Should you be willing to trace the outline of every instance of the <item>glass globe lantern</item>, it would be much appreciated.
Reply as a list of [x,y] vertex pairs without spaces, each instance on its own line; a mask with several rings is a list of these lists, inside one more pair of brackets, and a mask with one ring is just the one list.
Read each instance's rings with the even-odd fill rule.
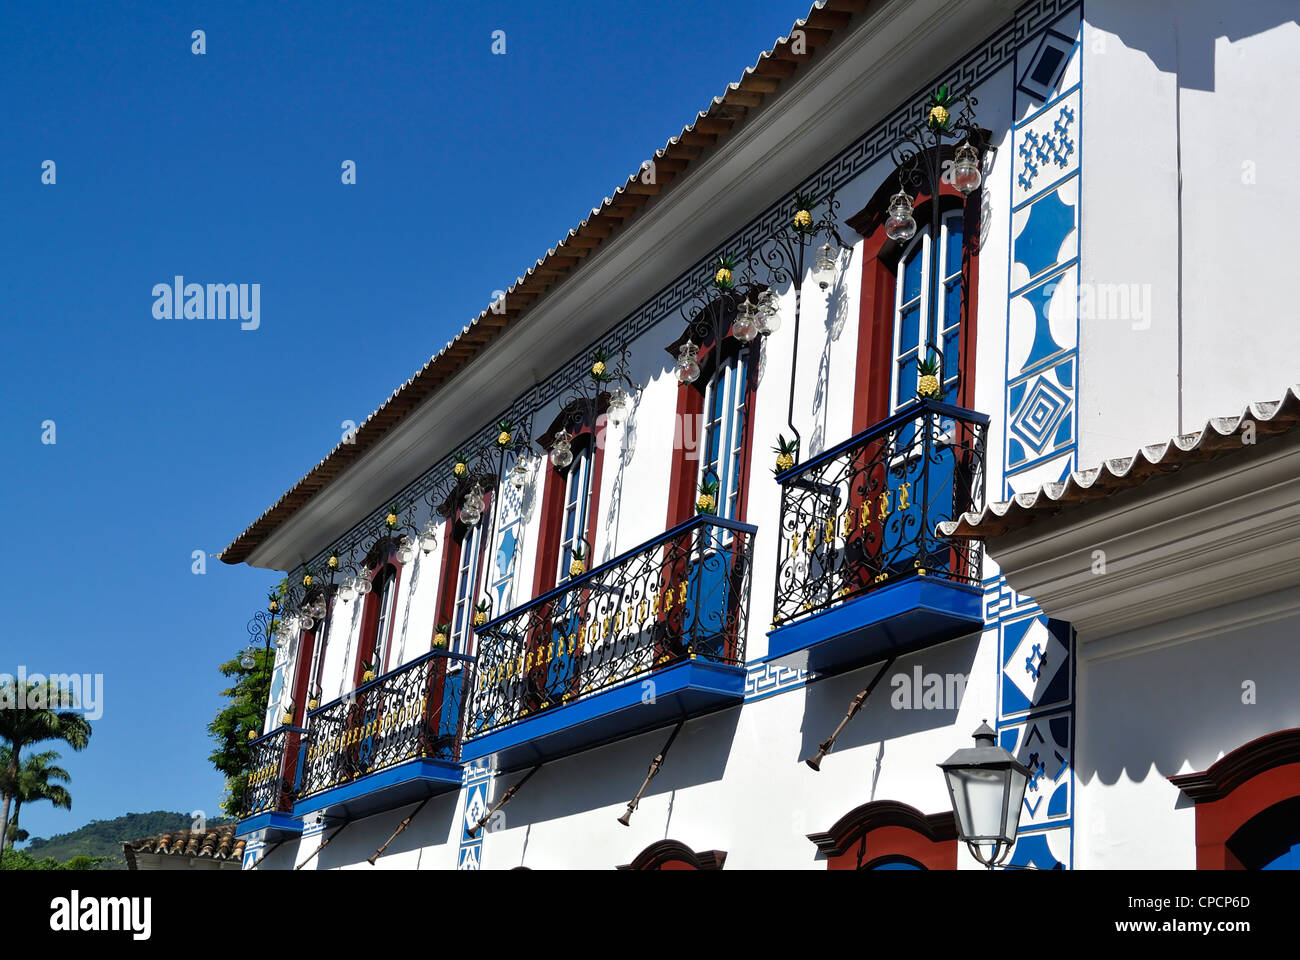
[[359,596],[364,596],[370,593],[372,589],[369,571],[364,571],[357,577],[356,584],[357,592]]
[[245,670],[252,670],[256,665],[255,649],[251,645],[246,648],[241,656],[239,663],[241,668]]
[[758,312],[753,301],[747,296],[739,307],[732,324],[732,333],[740,342],[747,343],[752,342],[759,333]]
[[408,564],[414,559],[416,552],[416,546],[414,541],[408,536],[404,534],[399,539],[399,541],[396,553],[399,561],[404,564]]
[[419,543],[421,551],[426,555],[430,554],[436,549],[437,543],[437,528],[432,517],[426,524],[420,535]]
[[813,266],[813,278],[818,284],[821,290],[825,291],[829,288],[834,279],[838,256],[838,250],[828,241],[819,248]]
[[573,456],[571,448],[572,435],[563,428],[555,435],[549,457],[554,467],[561,470],[569,466],[573,460]]
[[889,217],[886,223],[886,235],[892,240],[899,242],[904,242],[912,238],[916,234],[917,225],[912,215],[913,207],[912,198],[904,191],[900,191],[891,198],[888,208]]
[[511,485],[516,491],[522,491],[526,485],[530,475],[532,465],[530,455],[524,450],[520,450],[508,474]]
[[674,368],[675,375],[679,382],[684,385],[696,382],[701,372],[698,362],[698,346],[688,339],[681,347]]
[[342,583],[339,590],[339,597],[342,602],[349,603],[356,599],[358,592],[357,580],[353,577],[349,576]]
[[762,292],[759,296],[757,305],[758,311],[758,333],[768,337],[779,330],[781,323],[779,300],[775,293],[770,289]]
[[606,412],[609,422],[615,426],[621,426],[625,421],[628,415],[630,396],[620,387],[616,387],[610,395]]
[[485,503],[482,491],[476,484],[465,497],[460,512],[462,522],[471,527],[475,526],[481,521]]
[[286,644],[290,637],[298,630],[309,631],[313,629],[316,623],[315,619],[310,612],[306,612],[298,621],[295,627],[291,625],[290,629],[286,631],[285,638]]
[[982,179],[979,154],[969,142],[965,142],[956,151],[952,170],[954,186],[964,195],[968,195],[980,186]]
[[[947,761],[939,765],[944,773],[957,822],[959,835],[975,858],[990,869],[1003,861],[1014,845],[1025,791],[1031,771],[1006,750],[995,745],[995,733],[985,722],[973,734],[977,747],[957,750]],[[981,843],[992,846],[987,858],[980,848]]]

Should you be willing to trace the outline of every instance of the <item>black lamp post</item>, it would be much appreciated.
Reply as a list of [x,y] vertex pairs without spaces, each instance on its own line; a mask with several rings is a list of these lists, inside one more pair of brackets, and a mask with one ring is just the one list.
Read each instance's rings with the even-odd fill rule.
[[[957,821],[959,837],[978,861],[991,869],[1004,861],[1014,846],[1024,794],[1031,771],[1006,750],[995,745],[995,733],[985,722],[973,734],[977,747],[958,750],[939,766],[944,772]],[[987,843],[993,848],[987,858],[979,847]]]

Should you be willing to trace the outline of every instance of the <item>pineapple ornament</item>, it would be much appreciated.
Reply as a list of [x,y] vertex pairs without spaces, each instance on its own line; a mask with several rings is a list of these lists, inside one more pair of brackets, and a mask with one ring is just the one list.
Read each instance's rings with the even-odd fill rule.
[[918,378],[917,395],[922,399],[937,398],[940,394],[940,361],[932,351],[926,359],[918,365]]
[[363,662],[363,666],[362,683],[372,682],[375,678],[374,662]]
[[815,222],[810,209],[815,203],[812,197],[802,194],[796,194],[794,200],[796,211],[792,220],[792,225],[798,233],[811,233]]
[[733,271],[736,265],[735,256],[722,256],[717,260],[714,278],[714,284],[720,290],[726,292],[734,288]]
[[499,433],[496,441],[499,447],[506,448],[511,444],[513,436],[513,425],[506,421],[500,421],[497,426]]
[[448,647],[449,631],[449,625],[446,623],[441,623],[437,625],[433,638],[433,647],[436,649],[444,649]]
[[582,575],[586,570],[585,555],[581,546],[575,546],[571,553],[571,560],[569,568],[570,576],[575,577]]
[[391,531],[398,525],[399,518],[398,515],[398,508],[394,505],[390,505],[386,514],[384,521],[385,526]]
[[782,434],[778,434],[778,444],[771,449],[777,454],[775,464],[774,473],[779,474],[792,468],[795,464],[795,454],[798,446],[794,440],[787,441]]
[[697,512],[701,514],[716,514],[717,504],[716,497],[719,483],[715,480],[706,480],[699,485],[699,495],[696,502]]
[[611,379],[610,375],[607,371],[607,363],[609,359],[607,352],[602,349],[597,349],[593,354],[590,375],[593,381],[599,383]]
[[288,726],[293,724],[294,706],[291,700],[285,709],[282,718],[282,725]]
[[480,600],[476,607],[473,619],[473,624],[476,628],[485,625],[489,619],[489,603],[485,600]]
[[930,97],[926,123],[935,134],[946,131],[951,121],[949,108],[952,102],[952,98],[947,85],[942,85]]
[[459,479],[464,479],[468,477],[469,471],[467,463],[467,457],[462,453],[458,452],[455,456],[455,462],[453,468],[453,475]]

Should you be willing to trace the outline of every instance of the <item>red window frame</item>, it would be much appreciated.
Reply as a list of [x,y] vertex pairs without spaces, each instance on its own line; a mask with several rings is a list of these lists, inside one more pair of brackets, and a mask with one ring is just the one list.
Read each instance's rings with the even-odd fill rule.
[[376,676],[386,672],[392,653],[392,638],[395,626],[396,605],[401,586],[402,562],[397,559],[395,551],[390,549],[387,555],[377,561],[369,568],[372,589],[365,597],[363,607],[357,655],[354,667],[353,689],[360,686],[364,672],[364,663],[374,656],[379,643],[378,633],[379,607],[383,597],[384,583],[376,583],[386,572],[387,568],[391,568],[393,585],[392,600],[393,607],[388,618],[388,635],[384,639],[384,650],[385,664],[375,664]]
[[[460,564],[465,539],[470,533],[470,528],[458,519],[454,510],[444,525],[444,547],[440,577],[440,586],[435,618],[430,639],[432,650],[432,638],[441,622],[448,624],[450,629],[454,628],[455,606]],[[477,560],[475,566],[475,580],[471,592],[471,598],[478,597],[484,574],[484,561],[491,537],[488,528],[481,526],[483,533],[479,538]],[[483,519],[490,523],[494,505],[494,491],[484,491]],[[473,654],[475,632],[472,609],[468,616],[466,653]],[[452,644],[449,637],[449,652]]]
[[[533,585],[533,596],[537,597],[556,587],[559,582],[558,569],[560,545],[563,538],[564,513],[568,468],[562,472],[548,462],[544,466],[539,539]],[[569,430],[573,437],[571,443],[576,455],[583,448],[590,450],[591,492],[584,531],[587,542],[594,547],[600,512],[600,495],[605,455],[605,436],[608,428],[602,424],[598,431],[585,422],[576,431]],[[553,439],[562,427],[566,429],[567,413],[562,413],[538,441],[548,452]],[[588,569],[595,565],[594,557],[587,556]]]
[[[888,200],[898,190],[898,175],[891,174],[864,208],[845,222],[864,238],[852,433],[859,433],[890,416],[892,369],[894,359],[895,283],[899,257],[907,245],[889,239],[885,232]],[[939,195],[941,213],[963,210],[962,309],[959,351],[961,360],[958,404],[970,410],[974,403],[975,369],[982,190],[978,189],[966,197],[945,181]],[[930,224],[933,192],[920,191],[914,199],[914,215],[919,231]],[[944,147],[943,160],[952,160],[953,147]]]
[[[670,528],[692,517],[695,513],[699,479],[699,460],[702,455],[704,438],[696,435],[698,427],[704,423],[704,407],[707,389],[717,373],[721,362],[747,349],[749,367],[746,378],[744,439],[741,457],[739,491],[735,520],[743,522],[746,517],[753,453],[753,434],[756,417],[757,371],[761,348],[761,337],[745,345],[731,336],[729,323],[722,347],[710,342],[700,347],[698,361],[701,372],[695,383],[678,385],[675,438],[686,439],[689,422],[690,436],[694,443],[693,456],[688,458],[685,450],[674,451],[670,478],[666,526]],[[665,349],[675,358],[689,335],[684,335]]]
[[897,801],[877,800],[862,805],[849,812],[824,833],[808,834],[809,838],[826,857],[827,868],[833,870],[854,870],[869,869],[887,860],[908,860],[930,870],[957,870],[958,838],[956,819],[952,811],[927,815],[908,805]]
[[1167,778],[1193,801],[1195,808],[1196,866],[1198,870],[1247,870],[1232,848],[1234,835],[1252,819],[1279,804],[1300,796],[1300,727],[1275,732],[1253,740],[1232,751],[1201,772],[1172,776]]

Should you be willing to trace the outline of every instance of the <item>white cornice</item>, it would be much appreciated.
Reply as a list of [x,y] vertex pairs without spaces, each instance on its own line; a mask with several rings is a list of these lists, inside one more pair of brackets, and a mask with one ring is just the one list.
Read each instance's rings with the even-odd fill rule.
[[[1190,465],[1167,477],[1153,476],[1141,486],[1041,518],[1026,527],[988,540],[988,549],[1013,589],[1032,597],[1051,616],[1074,623],[1082,645],[1262,595],[1300,588],[1300,436],[1290,433],[1207,463]],[[1105,573],[1095,572],[1102,557]]]

